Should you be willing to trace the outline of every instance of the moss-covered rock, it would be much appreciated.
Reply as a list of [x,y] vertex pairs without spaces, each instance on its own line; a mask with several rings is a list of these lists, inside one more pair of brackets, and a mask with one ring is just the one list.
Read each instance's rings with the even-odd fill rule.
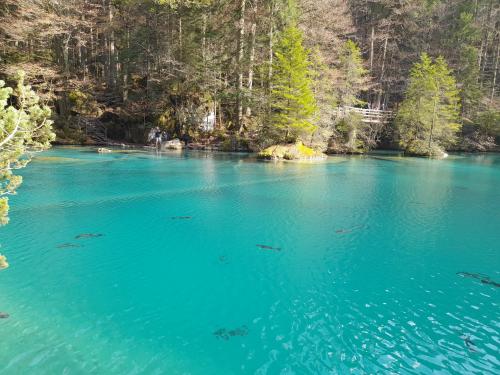
[[448,157],[448,155],[440,146],[435,143],[433,143],[429,146],[428,142],[423,140],[417,140],[407,147],[405,151],[405,155],[408,156],[431,157],[429,158],[442,159]]
[[9,267],[9,263],[7,262],[7,258],[4,256],[0,254],[0,270],[5,269]]
[[102,148],[98,148],[97,151],[97,153],[103,154],[106,153],[112,153],[112,149],[111,151],[110,149],[101,147]]
[[265,160],[287,160],[310,161],[314,161],[325,160],[327,156],[323,153],[315,150],[304,145],[300,141],[294,144],[281,145],[277,145],[271,146],[265,149],[258,153],[258,158]]

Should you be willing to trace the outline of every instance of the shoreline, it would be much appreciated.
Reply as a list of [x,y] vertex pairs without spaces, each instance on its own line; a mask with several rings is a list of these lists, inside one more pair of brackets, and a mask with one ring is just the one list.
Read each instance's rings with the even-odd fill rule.
[[[122,142],[113,142],[89,144],[56,142],[51,143],[53,147],[62,147],[66,146],[71,147],[76,147],[95,148],[96,150],[101,147],[112,147],[126,149],[132,149],[150,151],[155,151],[156,147],[145,144]],[[403,150],[399,149],[380,148],[364,153],[325,153],[328,157],[341,156],[346,156],[383,155],[396,154],[402,158],[411,158],[440,159],[425,156],[409,155],[405,156]],[[246,150],[221,150],[216,147],[204,146],[206,147],[189,147],[189,145],[177,150],[173,149],[160,151],[163,152],[168,151],[172,152],[187,151],[198,151],[218,153],[254,154],[257,154],[258,152]],[[500,148],[496,148],[492,150],[482,151],[450,150],[446,152],[450,156],[464,154],[470,155],[493,154],[500,154]]]

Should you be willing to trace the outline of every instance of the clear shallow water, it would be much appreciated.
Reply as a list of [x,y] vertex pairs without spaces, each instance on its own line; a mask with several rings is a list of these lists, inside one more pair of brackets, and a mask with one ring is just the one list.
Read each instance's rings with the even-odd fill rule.
[[[153,155],[143,153],[97,154],[87,149],[57,148],[43,154],[21,173],[26,177],[18,196],[12,197],[11,224],[0,229],[0,241],[12,267],[0,273],[0,311],[9,312],[11,318],[0,320],[0,374],[352,374],[385,373],[495,374],[500,372],[500,289],[456,274],[460,271],[481,273],[500,283],[500,155],[455,157],[442,161],[419,159],[332,158],[328,163],[311,165],[259,163],[247,157],[204,153]],[[100,237],[75,239],[81,233],[104,234]],[[473,341],[472,352],[464,342],[466,335]],[[68,242],[82,247],[57,247]],[[282,249],[262,249],[258,244]]]

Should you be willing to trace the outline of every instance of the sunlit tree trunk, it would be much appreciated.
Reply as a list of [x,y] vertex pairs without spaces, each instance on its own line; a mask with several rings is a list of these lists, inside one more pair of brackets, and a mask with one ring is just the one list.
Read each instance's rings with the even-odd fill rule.
[[[500,45],[500,39],[497,44],[496,56],[495,59],[493,71],[493,75],[491,92],[491,96],[490,99],[492,103],[495,95],[496,84],[497,76],[497,72],[499,63]],[[500,38],[500,33],[499,36]]]
[[237,97],[236,124],[236,128],[238,131],[242,131],[243,105],[243,67],[244,47],[245,25],[245,16],[246,0],[241,0],[239,10],[238,34],[237,71]]

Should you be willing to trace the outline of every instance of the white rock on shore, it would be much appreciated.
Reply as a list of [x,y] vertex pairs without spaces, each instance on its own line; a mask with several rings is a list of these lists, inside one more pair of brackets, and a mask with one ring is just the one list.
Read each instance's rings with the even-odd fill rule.
[[162,150],[181,150],[183,149],[183,145],[181,141],[178,139],[172,139],[174,140],[166,141],[162,142],[161,147]]

